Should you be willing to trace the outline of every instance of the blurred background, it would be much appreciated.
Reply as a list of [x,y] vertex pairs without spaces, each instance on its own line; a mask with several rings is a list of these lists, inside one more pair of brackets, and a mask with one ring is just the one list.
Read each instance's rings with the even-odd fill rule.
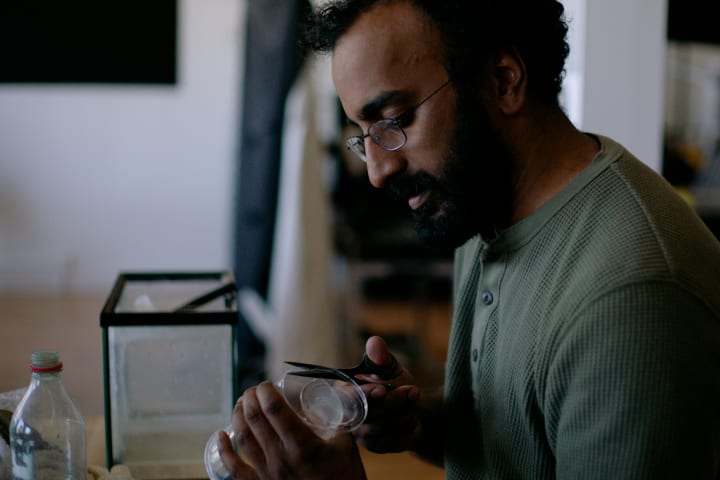
[[[368,186],[363,167],[341,148],[342,115],[329,78],[328,58],[303,59],[296,45],[298,20],[308,3],[288,0],[155,0],[148,2],[21,3],[0,6],[0,324],[0,392],[25,386],[29,380],[27,365],[32,349],[59,348],[66,364],[66,383],[86,413],[102,414],[102,364],[99,313],[120,271],[234,271],[239,290],[240,358],[248,384],[278,371],[282,358],[348,365],[359,358],[365,337],[380,332],[428,385],[441,380],[451,309],[451,252],[431,251],[417,245],[405,207]],[[565,0],[570,26],[571,54],[561,101],[578,127],[614,137],[677,186],[714,229],[720,214],[720,37],[704,2],[680,0]]]

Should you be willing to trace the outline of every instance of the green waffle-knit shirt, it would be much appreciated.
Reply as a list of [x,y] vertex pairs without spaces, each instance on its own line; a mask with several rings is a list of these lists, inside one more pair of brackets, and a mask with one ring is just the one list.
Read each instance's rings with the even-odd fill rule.
[[455,305],[445,382],[445,464],[447,479],[717,479],[720,461],[720,244],[671,186],[614,141],[597,135],[602,148],[590,166],[573,180],[570,185],[527,218],[504,231],[491,244],[475,237],[457,250],[455,262]]

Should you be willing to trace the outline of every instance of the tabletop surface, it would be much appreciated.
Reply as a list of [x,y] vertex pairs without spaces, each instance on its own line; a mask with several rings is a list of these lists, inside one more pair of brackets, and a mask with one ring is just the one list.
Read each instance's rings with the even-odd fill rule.
[[[437,467],[425,463],[408,453],[392,454],[386,454],[382,455],[373,453],[361,448],[360,451],[365,467],[368,480],[384,480],[388,479],[401,480],[439,480],[444,479],[444,471]],[[105,467],[105,433],[104,418],[99,416],[90,416],[86,419],[87,428],[88,464]],[[157,470],[138,478],[138,480],[146,480],[166,478],[178,478],[173,473],[166,470]],[[205,480],[208,478],[204,475],[196,477]]]

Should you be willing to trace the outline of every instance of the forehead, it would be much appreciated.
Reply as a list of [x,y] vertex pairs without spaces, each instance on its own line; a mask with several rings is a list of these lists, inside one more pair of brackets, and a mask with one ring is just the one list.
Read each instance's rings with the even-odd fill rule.
[[412,92],[422,90],[425,83],[436,84],[446,78],[442,62],[440,34],[427,18],[408,1],[397,1],[378,5],[360,16],[338,41],[332,55],[332,74],[336,90],[348,115],[354,116],[364,104],[383,92]]

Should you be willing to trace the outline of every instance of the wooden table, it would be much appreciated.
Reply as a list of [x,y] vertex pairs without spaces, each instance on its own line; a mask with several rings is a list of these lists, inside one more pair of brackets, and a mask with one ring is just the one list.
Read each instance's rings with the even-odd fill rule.
[[[128,465],[134,478],[141,480],[177,479],[190,480],[207,480],[207,476],[205,473],[204,465]],[[88,465],[106,468],[106,455],[105,446],[106,446],[104,417],[94,417],[86,418],[87,428],[87,445]]]
[[[408,453],[379,455],[361,449],[361,453],[367,474],[368,480],[439,480],[444,479],[444,470],[425,463]],[[87,418],[87,434],[88,464],[105,467],[106,463],[105,444],[105,429],[103,417],[94,416]],[[164,472],[158,472],[157,476],[151,478],[174,478],[171,476],[163,476]],[[202,479],[207,480],[203,475]]]
[[86,418],[87,430],[86,438],[87,448],[87,457],[88,465],[106,466],[105,439],[105,432],[104,417],[90,416]]

